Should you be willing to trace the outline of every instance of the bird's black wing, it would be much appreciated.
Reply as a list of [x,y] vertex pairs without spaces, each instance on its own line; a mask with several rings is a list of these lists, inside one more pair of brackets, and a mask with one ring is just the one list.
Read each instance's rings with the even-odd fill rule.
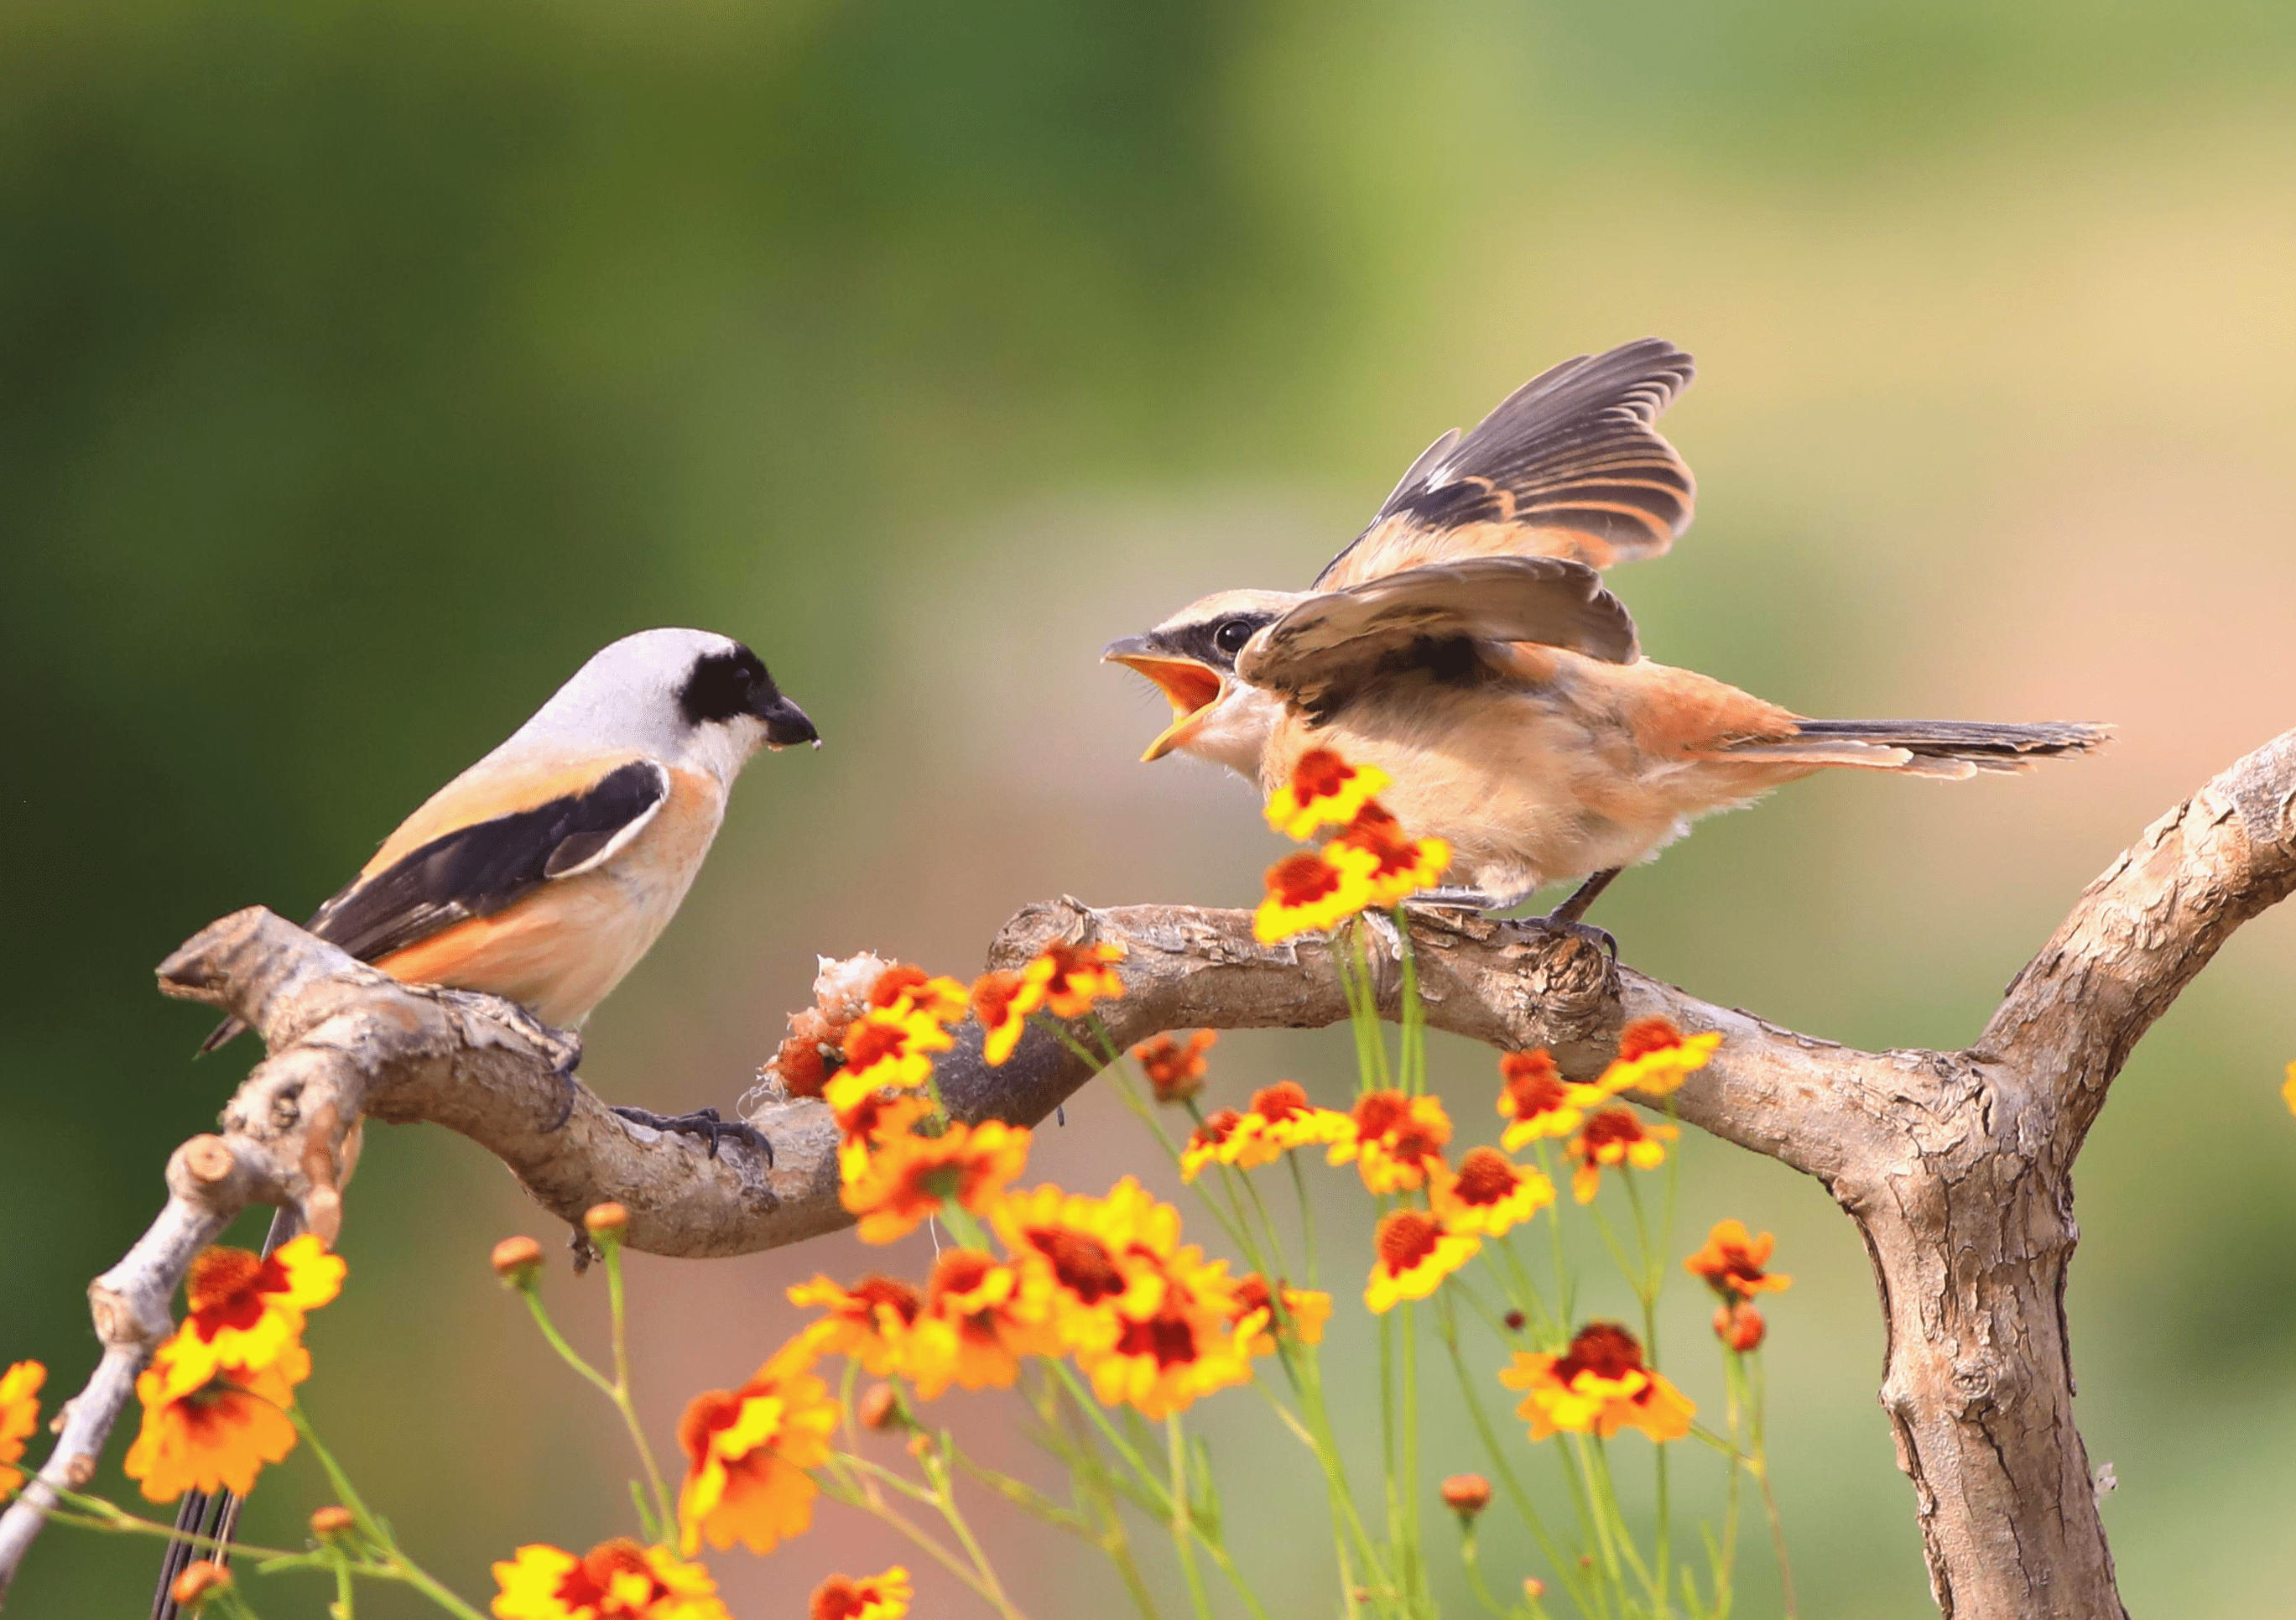
[[1574,559],[1598,568],[1660,554],[1690,524],[1695,483],[1686,465],[1652,424],[1693,376],[1691,357],[1660,339],[1645,339],[1557,365],[1514,392],[1466,435],[1448,432],[1414,462],[1365,530],[1324,569],[1315,588],[1334,590],[1427,563],[1480,555],[1545,555]]
[[1242,651],[1235,668],[1242,680],[1283,695],[1292,705],[1318,717],[1335,712],[1367,686],[1416,672],[1443,679],[1481,680],[1505,676],[1505,643],[1531,643],[1557,647],[1611,662],[1628,663],[1640,657],[1636,628],[1623,604],[1603,586],[1595,571],[1581,563],[1547,556],[1486,556],[1416,568],[1309,598],[1260,631]]
[[365,962],[376,960],[465,919],[494,915],[549,881],[582,872],[628,841],[659,810],[670,791],[668,772],[657,763],[637,760],[606,773],[585,790],[460,828],[419,847],[380,872],[360,878],[322,906],[306,926]]

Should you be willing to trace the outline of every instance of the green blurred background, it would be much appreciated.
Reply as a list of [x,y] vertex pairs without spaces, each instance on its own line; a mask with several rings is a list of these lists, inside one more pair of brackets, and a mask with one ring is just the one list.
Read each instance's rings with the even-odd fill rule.
[[[591,1025],[586,1078],[620,1101],[729,1104],[806,995],[814,954],[868,947],[969,974],[998,923],[1032,897],[1248,902],[1274,849],[1242,787],[1193,764],[1135,765],[1163,706],[1096,650],[1215,586],[1302,584],[1427,440],[1559,358],[1655,332],[1697,354],[1702,381],[1666,424],[1702,477],[1699,523],[1671,558],[1616,575],[1652,649],[1808,711],[2112,720],[2121,738],[2103,758],[2009,781],[1819,781],[1718,823],[1617,887],[1600,911],[1635,965],[1797,1027],[1869,1046],[1961,1043],[2081,885],[2150,819],[2232,758],[2288,725],[2296,344],[2296,12],[2281,4],[1307,4],[232,5],[20,1],[0,11],[0,653],[7,743],[0,974],[0,1360],[39,1356],[68,1393],[95,1355],[80,1294],[157,1208],[167,1149],[209,1122],[254,1053],[188,1062],[206,1021],[152,993],[151,965],[209,918],[256,900],[299,915],[333,890],[408,808],[510,729],[594,646],[650,623],[700,623],[750,639],[828,736],[824,751],[759,762],[679,924]],[[2296,918],[2250,926],[2136,1055],[2084,1157],[2070,1318],[2090,1452],[2122,1482],[2104,1509],[2132,1610],[2285,1616],[2296,1422],[2296,1127],[2279,1101]],[[467,1593],[521,1540],[586,1543],[626,1517],[613,1426],[541,1348],[484,1265],[494,1238],[551,1227],[483,1154],[438,1131],[373,1136],[344,1233],[351,1289],[314,1325],[316,1418],[416,1550]],[[1763,1160],[1691,1140],[1681,1246],[1726,1213],[1775,1229],[1797,1287],[1772,1311],[1778,1482],[1807,1615],[1866,1620],[1931,1613],[1909,1498],[1874,1397],[1882,1338],[1861,1247],[1819,1188]],[[786,1281],[877,1262],[843,1237],[750,1261],[635,1266],[644,1401],[662,1436],[693,1391],[736,1380],[790,1328]],[[1283,1613],[1330,1613],[1319,1493],[1240,1396],[1208,1417],[1253,1564]],[[9,1610],[30,1617],[140,1614],[154,1549],[51,1531]],[[775,1558],[713,1560],[740,1614],[793,1615],[819,1575],[899,1556],[876,1527],[835,1510]],[[1130,1167],[1169,1185],[1141,1130],[1092,1093],[1038,1147],[1041,1174],[1090,1188]],[[1031,1612],[1073,1615],[1115,1600],[1090,1559],[1000,1520],[989,1531]],[[1239,1033],[1218,1048],[1225,1096],[1283,1073],[1334,1098],[1349,1081],[1343,1038]],[[324,1488],[302,1456],[266,1477],[250,1534],[291,1541]],[[1437,1073],[1482,1130],[1488,1054],[1444,1044]],[[1687,1293],[1669,1348],[1693,1397],[1719,1399]],[[1023,1460],[1010,1407],[956,1403],[988,1450]],[[602,1290],[558,1272],[554,1296],[593,1343]],[[1475,1462],[1445,1416],[1433,1471]],[[978,1612],[929,1579],[922,1615]],[[1497,1576],[1537,1567],[1495,1536]],[[1740,1612],[1775,1612],[1758,1572]]]

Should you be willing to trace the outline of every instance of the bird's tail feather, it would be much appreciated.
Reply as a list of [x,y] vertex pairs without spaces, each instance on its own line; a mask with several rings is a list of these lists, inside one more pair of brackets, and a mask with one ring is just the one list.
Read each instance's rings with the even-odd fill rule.
[[1718,757],[1739,761],[1865,768],[1949,778],[1966,777],[1979,771],[2023,771],[2041,760],[2091,752],[2111,737],[2111,727],[2077,722],[2013,723],[1921,720],[1803,720],[1797,722],[1799,735],[1786,739],[1766,738],[1726,749]]

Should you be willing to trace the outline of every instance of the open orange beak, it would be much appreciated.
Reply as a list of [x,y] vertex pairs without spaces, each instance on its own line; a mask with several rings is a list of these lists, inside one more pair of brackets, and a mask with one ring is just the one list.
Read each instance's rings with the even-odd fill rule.
[[1184,745],[1201,727],[1206,716],[1227,693],[1227,681],[1218,670],[1198,661],[1149,652],[1144,638],[1135,637],[1113,643],[1103,653],[1103,662],[1116,662],[1139,673],[1153,684],[1171,705],[1175,718],[1142,754],[1143,762],[1152,761]]

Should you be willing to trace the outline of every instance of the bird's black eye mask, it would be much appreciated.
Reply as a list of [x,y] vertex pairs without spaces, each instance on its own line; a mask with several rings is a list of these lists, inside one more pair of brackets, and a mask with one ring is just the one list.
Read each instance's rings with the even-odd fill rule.
[[1152,638],[1160,650],[1196,660],[1212,668],[1233,673],[1238,653],[1258,631],[1278,617],[1274,613],[1239,613],[1205,622],[1183,626],[1156,634]]
[[759,713],[781,695],[763,663],[749,648],[738,646],[723,652],[708,654],[697,661],[679,695],[680,708],[692,724],[728,720],[738,715]]

